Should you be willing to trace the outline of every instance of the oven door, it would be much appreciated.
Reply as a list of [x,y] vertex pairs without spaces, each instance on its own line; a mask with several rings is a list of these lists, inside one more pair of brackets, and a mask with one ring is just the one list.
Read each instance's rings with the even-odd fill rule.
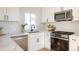
[[69,42],[65,40],[54,38],[52,39],[51,40],[51,50],[58,51],[68,51],[69,49]]

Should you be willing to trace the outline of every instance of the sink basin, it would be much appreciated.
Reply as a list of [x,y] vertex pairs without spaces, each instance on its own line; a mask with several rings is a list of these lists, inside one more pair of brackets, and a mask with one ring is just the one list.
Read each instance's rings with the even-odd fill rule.
[[38,33],[40,31],[30,31],[27,33]]

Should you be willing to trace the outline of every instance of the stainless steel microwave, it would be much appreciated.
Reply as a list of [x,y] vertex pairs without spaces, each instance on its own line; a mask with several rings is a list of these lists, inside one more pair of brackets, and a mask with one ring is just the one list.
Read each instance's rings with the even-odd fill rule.
[[54,14],[54,17],[55,21],[72,21],[72,9],[68,10],[57,12]]

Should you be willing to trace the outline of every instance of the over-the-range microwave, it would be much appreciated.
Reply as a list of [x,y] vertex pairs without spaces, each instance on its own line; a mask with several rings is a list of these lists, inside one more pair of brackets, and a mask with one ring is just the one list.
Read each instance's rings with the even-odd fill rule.
[[54,20],[57,21],[72,21],[72,17],[73,19],[72,14],[72,9],[67,10],[58,12],[56,12],[54,14]]

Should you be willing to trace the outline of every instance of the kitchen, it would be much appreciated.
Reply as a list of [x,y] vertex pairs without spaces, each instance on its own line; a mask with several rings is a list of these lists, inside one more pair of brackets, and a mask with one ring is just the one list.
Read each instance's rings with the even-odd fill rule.
[[[77,38],[78,40],[79,36],[78,38],[79,29],[78,27],[79,23],[79,19],[78,15],[79,9],[78,7],[0,7],[0,26],[1,30],[0,39],[1,40],[0,49],[2,51],[51,51],[51,34],[50,36],[51,30],[48,30],[51,29],[51,25],[53,27],[53,31],[59,31],[72,32],[75,34],[69,35],[68,40],[69,38],[69,46],[68,44],[69,49],[66,51],[77,51],[79,50],[79,46]],[[72,9],[72,19],[68,21],[69,20],[65,21],[55,21],[55,13],[60,12],[67,11],[65,10],[69,10]],[[59,48],[53,51],[59,50],[57,51],[62,51]],[[59,42],[56,44],[61,45]],[[48,27],[49,24],[49,28]],[[64,49],[63,51],[65,51]],[[23,25],[25,26],[22,26]],[[8,40],[10,41],[7,41]],[[8,46],[9,45],[11,46]]]

